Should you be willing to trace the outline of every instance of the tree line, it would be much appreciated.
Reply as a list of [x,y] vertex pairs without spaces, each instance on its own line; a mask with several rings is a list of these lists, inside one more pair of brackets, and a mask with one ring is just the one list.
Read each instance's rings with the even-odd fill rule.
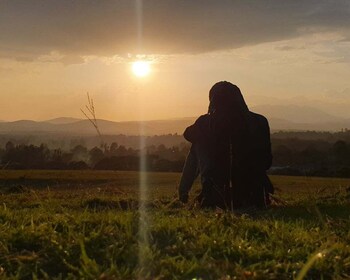
[[70,170],[82,170],[86,169],[107,170],[139,170],[140,166],[140,159],[141,155],[145,157],[147,170],[154,171],[180,172],[189,149],[189,145],[183,144],[172,147],[167,147],[161,144],[157,146],[153,145],[140,149],[127,148],[114,142],[109,145],[105,144],[100,146],[89,149],[82,145],[77,145],[69,151],[65,151],[61,149],[49,149],[44,143],[38,146],[30,144],[15,144],[10,141],[0,150],[1,165],[3,169],[47,169]]
[[270,171],[273,174],[290,175],[334,177],[350,177],[350,141],[339,140],[333,143],[322,140],[304,140],[296,138],[284,138],[282,139],[273,139],[272,152],[274,157],[273,162],[273,166]]
[[[119,145],[115,142],[94,147],[89,149],[83,145],[77,145],[69,150],[63,150],[59,148],[51,149],[45,144],[38,145],[26,144],[15,144],[9,140],[4,147],[0,148],[0,160],[2,169],[70,169],[75,170],[80,169],[113,170],[132,170],[136,171],[140,169],[140,159],[142,154],[146,161],[146,168],[150,171],[181,172],[183,167],[184,162],[190,148],[189,144],[182,143],[176,146],[168,147],[162,144],[158,145],[151,145],[141,149],[128,148],[123,145]],[[334,142],[323,140],[305,139],[280,137],[272,139],[273,166],[270,171],[271,174],[292,175],[322,176],[331,177],[350,177],[350,141],[339,140]]]

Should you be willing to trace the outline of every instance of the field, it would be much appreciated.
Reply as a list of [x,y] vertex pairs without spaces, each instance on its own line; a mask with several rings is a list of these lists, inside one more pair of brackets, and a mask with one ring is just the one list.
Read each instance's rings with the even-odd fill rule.
[[[192,193],[192,202],[184,206],[176,200],[176,188],[181,174],[169,173],[143,173],[141,178],[137,172],[46,171],[0,171],[0,279],[76,279],[264,279],[350,279],[350,180],[317,178],[271,176],[276,189],[276,201],[268,210],[230,213],[199,210],[193,202],[193,198],[199,189],[198,181]],[[140,184],[147,186],[147,191],[139,188]]]

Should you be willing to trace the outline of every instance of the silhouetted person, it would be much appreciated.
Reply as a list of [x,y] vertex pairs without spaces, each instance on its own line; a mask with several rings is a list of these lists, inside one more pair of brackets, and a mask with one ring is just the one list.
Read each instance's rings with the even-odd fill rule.
[[269,126],[266,118],[258,114],[250,112],[238,87],[228,82],[219,82],[212,87],[209,94],[210,105],[208,114],[199,117],[194,124],[186,129],[184,133],[185,139],[192,143],[190,152],[186,160],[179,188],[180,201],[187,202],[189,192],[196,177],[200,174],[201,178],[202,190],[198,198],[202,207],[217,207],[229,209],[254,206],[263,208],[267,202],[268,193],[273,193],[273,187],[265,171],[270,168],[272,161]]

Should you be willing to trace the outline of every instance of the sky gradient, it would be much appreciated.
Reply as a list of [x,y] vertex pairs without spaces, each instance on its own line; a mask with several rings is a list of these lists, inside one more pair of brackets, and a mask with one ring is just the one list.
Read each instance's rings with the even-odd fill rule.
[[[83,117],[80,110],[86,103],[86,92],[90,93],[95,101],[98,117],[118,121],[148,119],[163,119],[195,116],[205,112],[208,105],[208,92],[212,84],[221,80],[227,80],[239,85],[250,106],[270,104],[293,104],[311,106],[341,117],[350,118],[350,0],[284,0],[251,1],[173,0],[147,0],[141,1],[121,0],[47,1],[31,0],[0,0],[0,120],[11,120],[26,119],[43,120],[62,116]],[[139,55],[151,61],[152,70],[150,76],[140,79],[131,74],[131,64]],[[137,12],[137,3],[142,3],[142,19]]]

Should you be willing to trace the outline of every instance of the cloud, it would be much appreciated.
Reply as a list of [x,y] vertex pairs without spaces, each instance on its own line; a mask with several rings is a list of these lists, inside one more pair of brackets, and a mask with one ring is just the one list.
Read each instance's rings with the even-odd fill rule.
[[66,63],[82,61],[81,57],[93,55],[102,56],[125,56],[129,53],[167,54],[198,53],[230,49],[299,37],[308,33],[329,32],[337,32],[345,39],[350,37],[350,2],[346,0],[265,0],[237,1],[231,0],[143,0],[143,36],[141,49],[138,43],[138,31],[135,1],[127,0],[44,0],[1,0],[0,5],[0,56],[11,57],[23,60],[30,60],[54,52],[62,54]]
[[287,45],[283,45],[285,46],[278,46],[274,49],[281,51],[288,51],[299,50],[303,50],[307,48],[303,46],[301,46],[299,47]]

